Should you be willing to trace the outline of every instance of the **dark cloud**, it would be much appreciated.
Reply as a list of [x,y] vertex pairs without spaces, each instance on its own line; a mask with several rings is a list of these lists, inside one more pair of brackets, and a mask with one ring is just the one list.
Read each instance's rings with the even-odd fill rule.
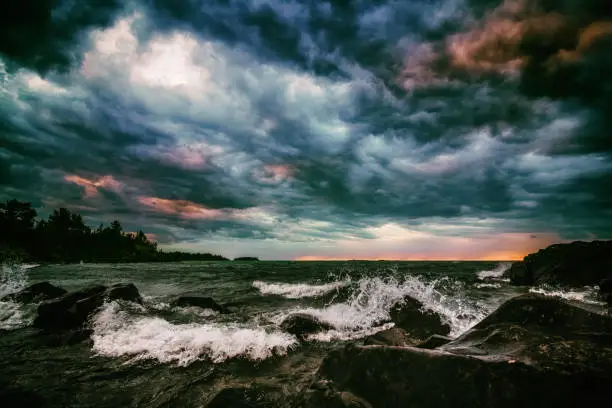
[[609,186],[612,169],[610,137],[612,28],[609,1],[442,0],[321,2],[144,0],[78,3],[67,1],[10,4],[0,20],[0,187],[0,199],[13,197],[33,201],[42,212],[60,204],[85,214],[93,224],[119,218],[129,230],[144,226],[164,243],[194,243],[203,239],[299,242],[376,238],[371,229],[389,222],[452,236],[464,231],[557,233],[564,237],[609,237],[612,232]]

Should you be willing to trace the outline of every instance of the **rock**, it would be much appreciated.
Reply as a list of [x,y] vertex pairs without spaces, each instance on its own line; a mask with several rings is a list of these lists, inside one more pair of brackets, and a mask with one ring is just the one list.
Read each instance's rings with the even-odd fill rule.
[[401,346],[414,345],[417,343],[414,339],[410,338],[408,334],[403,330],[395,327],[390,329],[379,332],[369,337],[365,338],[364,345],[376,345],[397,346]]
[[524,261],[519,261],[513,263],[509,269],[504,273],[504,276],[510,279],[510,280],[513,285],[525,286],[534,285],[534,279],[532,275],[528,270],[525,265]]
[[424,340],[434,334],[438,334],[445,335],[450,333],[450,326],[442,322],[439,316],[432,312],[424,310],[423,305],[420,301],[410,297],[406,297],[403,302],[393,307],[390,313],[391,319],[395,324],[395,327],[403,329],[413,339]]
[[16,293],[8,295],[2,298],[2,301],[13,301],[23,303],[35,303],[60,297],[66,293],[64,289],[53,285],[48,282],[41,282],[29,286],[22,290]]
[[[410,347],[387,347],[359,346],[353,348],[334,350],[324,359],[317,376],[328,379],[336,389],[354,394],[358,398],[368,401],[373,408],[394,407],[509,407],[517,406],[528,407],[556,407],[599,406],[609,393],[609,386],[612,372],[584,373],[577,375],[511,361],[453,355],[442,351],[421,349]],[[303,398],[307,401],[313,396],[306,392]]]
[[138,291],[136,287],[132,282],[127,284],[116,284],[110,287],[107,291],[106,295],[108,300],[122,300],[134,302],[142,305],[142,298]]
[[136,288],[133,284],[124,284],[120,285],[115,285],[110,288],[100,285],[73,292],[68,293],[57,299],[44,302],[38,306],[37,315],[34,321],[34,326],[40,328],[49,330],[76,329],[82,327],[95,312],[108,300],[142,301],[140,296]]
[[206,406],[206,408],[270,408],[274,407],[271,402],[266,400],[266,392],[256,388],[225,388],[215,395],[211,401]]
[[612,241],[597,241],[587,242],[577,241],[571,243],[553,245],[525,257],[522,263],[524,270],[520,268],[520,263],[515,263],[506,274],[514,285],[537,285],[546,284],[576,287],[591,285],[596,285],[604,279],[612,279]]
[[289,333],[294,335],[300,339],[304,339],[308,335],[332,329],[334,327],[329,324],[320,320],[313,316],[299,313],[301,314],[294,314],[287,317],[281,324],[281,328]]
[[300,404],[300,408],[372,408],[372,405],[368,402],[360,398],[349,392],[343,391],[335,391],[331,390],[327,391],[317,390],[309,390],[304,394],[302,403]]
[[199,307],[205,309],[210,309],[216,311],[220,313],[230,313],[231,311],[225,307],[219,304],[213,299],[209,297],[189,296],[182,296],[173,302],[173,306],[184,307],[194,306]]
[[566,303],[559,299],[530,294],[511,299],[470,330],[455,340],[444,345],[441,349],[452,353],[474,355],[478,354],[491,355],[504,358],[566,371],[587,371],[604,370],[612,367],[612,318],[594,313]]
[[444,345],[453,340],[452,338],[446,336],[438,335],[432,335],[427,339],[416,346],[416,347],[424,349],[434,349]]

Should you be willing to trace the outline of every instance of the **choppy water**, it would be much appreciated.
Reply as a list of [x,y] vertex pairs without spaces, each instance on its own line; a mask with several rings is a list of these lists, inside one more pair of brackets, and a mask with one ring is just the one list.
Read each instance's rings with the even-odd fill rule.
[[[249,263],[220,262],[216,263],[51,265],[35,267],[31,265],[3,266],[0,281],[0,297],[39,281],[47,281],[70,290],[94,284],[135,283],[144,298],[144,305],[113,302],[105,305],[92,320],[91,342],[87,345],[90,354],[131,365],[147,362],[161,366],[188,367],[198,361],[220,367],[235,361],[246,361],[256,365],[273,358],[278,367],[282,367],[301,353],[310,353],[322,358],[327,350],[343,342],[359,339],[390,327],[389,314],[392,306],[408,295],[421,301],[425,308],[438,314],[452,329],[452,336],[460,335],[481,320],[511,296],[530,291],[596,306],[595,288],[567,291],[556,288],[515,288],[501,277],[510,264],[490,262],[259,262]],[[307,344],[300,344],[296,338],[280,329],[280,324],[286,316],[297,312],[310,314],[330,324],[333,329],[310,337]],[[35,313],[35,305],[25,306],[10,302],[0,302],[0,329],[13,332],[30,325]],[[231,308],[234,313],[222,314],[194,307],[171,307],[171,301],[180,295],[196,295],[209,296]],[[242,375],[230,364],[227,369],[234,380]],[[282,375],[291,376],[294,368]]]

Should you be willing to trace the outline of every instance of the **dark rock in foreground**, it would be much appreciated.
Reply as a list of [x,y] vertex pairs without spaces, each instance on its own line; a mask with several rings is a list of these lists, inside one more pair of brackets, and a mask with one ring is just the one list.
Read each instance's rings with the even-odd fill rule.
[[568,244],[558,244],[547,247],[525,257],[523,261],[514,263],[505,275],[516,285],[533,285],[548,284],[570,286],[578,286],[597,285],[604,279],[612,279],[612,241],[597,241],[587,242],[578,241]]
[[256,388],[227,388],[220,391],[206,406],[206,408],[272,408],[273,406],[270,402],[266,400],[266,394],[270,393]]
[[[359,346],[331,352],[323,362],[318,375],[331,380],[334,388],[348,392],[365,401],[375,408],[410,407],[470,407],[474,408],[513,407],[559,407],[596,406],[609,392],[610,373],[597,376],[586,374],[581,376],[548,370],[512,361],[495,361],[482,358],[454,355],[440,351],[403,347]],[[311,404],[311,397],[306,393],[304,406],[314,408],[326,405]]]
[[103,305],[105,301],[114,300],[122,300],[140,303],[143,302],[137,289],[133,284],[118,284],[108,288],[101,285],[94,286],[81,290],[68,293],[57,299],[44,302],[38,306],[37,315],[34,321],[34,327],[50,330],[73,329],[81,328],[96,311]]
[[[410,347],[368,346],[349,347],[331,352],[322,363],[315,382],[304,396],[304,407],[327,406],[320,403],[322,397],[342,391],[351,393],[369,403],[373,408],[410,406],[443,407],[465,406],[470,407],[568,407],[598,405],[607,398],[612,380],[612,319],[568,304],[557,299],[535,295],[523,295],[508,301],[467,333],[435,350],[428,350]],[[326,383],[328,390],[320,391],[320,383]]]
[[489,355],[562,370],[574,372],[587,372],[612,370],[612,319],[566,303],[558,299],[536,295],[524,295],[509,300],[469,331],[440,348],[453,353]]
[[398,346],[407,346],[414,345],[418,342],[416,340],[411,338],[405,331],[399,328],[394,328],[393,328],[379,332],[371,336],[367,337],[364,341],[364,345],[375,345]]
[[34,303],[57,298],[68,292],[64,289],[53,285],[48,282],[41,282],[29,286],[16,293],[8,295],[2,298],[2,301],[13,301],[23,303]]
[[174,306],[183,307],[196,306],[205,309],[210,309],[220,313],[230,313],[231,311],[227,308],[219,304],[213,299],[209,297],[189,296],[182,296],[172,303]]
[[442,346],[452,341],[453,339],[449,337],[445,336],[437,335],[432,335],[427,339],[423,342],[419,343],[417,346],[418,348],[427,349],[434,349]]
[[313,316],[299,313],[288,316],[281,324],[281,328],[289,333],[294,335],[300,339],[304,339],[308,335],[332,329],[334,327],[329,324],[320,320]]
[[391,320],[395,323],[395,327],[403,329],[407,333],[409,337],[414,339],[423,340],[434,334],[446,335],[450,333],[450,326],[442,322],[440,316],[430,311],[425,310],[421,302],[411,297],[406,297],[401,304],[394,306],[390,312]]

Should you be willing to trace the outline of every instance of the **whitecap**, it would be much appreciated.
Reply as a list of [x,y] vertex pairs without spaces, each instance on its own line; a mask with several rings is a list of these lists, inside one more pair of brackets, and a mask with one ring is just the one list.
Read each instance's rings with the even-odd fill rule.
[[604,305],[605,303],[597,299],[598,291],[597,287],[591,287],[587,286],[581,289],[573,289],[575,290],[549,287],[544,286],[542,287],[534,287],[530,288],[529,292],[546,296],[561,298],[566,300],[580,302],[587,304],[598,305]]
[[278,295],[290,299],[295,299],[320,296],[339,289],[350,284],[350,280],[346,280],[342,281],[337,281],[324,284],[291,283],[275,282],[253,281],[252,286],[258,289],[262,295]]
[[501,288],[501,284],[497,283],[476,283],[474,286],[479,289],[497,289]]
[[483,319],[500,304],[501,300],[492,303],[468,298],[461,283],[445,278],[428,282],[416,276],[408,276],[401,282],[393,278],[363,278],[358,283],[358,287],[349,300],[321,308],[297,307],[274,314],[269,318],[278,325],[288,316],[295,313],[302,313],[310,315],[331,325],[336,333],[320,334],[313,337],[320,340],[331,339],[348,339],[362,337],[385,328],[384,324],[389,322],[391,308],[409,296],[418,300],[423,304],[423,309],[438,314],[443,322],[449,324],[453,336],[459,335]]
[[480,280],[491,279],[495,279],[497,280],[502,278],[505,272],[509,270],[512,264],[513,263],[507,262],[499,263],[494,269],[490,270],[484,270],[477,273],[477,275]]
[[261,327],[248,327],[235,324],[219,324],[215,323],[197,324],[174,324],[158,317],[135,316],[123,311],[118,303],[112,302],[105,305],[93,319],[93,350],[98,354],[112,357],[131,356],[136,360],[145,359],[155,359],[162,363],[174,362],[183,367],[201,359],[207,359],[217,363],[236,357],[243,357],[253,360],[262,360],[277,354],[284,354],[298,343],[294,336],[278,331],[268,331]]

